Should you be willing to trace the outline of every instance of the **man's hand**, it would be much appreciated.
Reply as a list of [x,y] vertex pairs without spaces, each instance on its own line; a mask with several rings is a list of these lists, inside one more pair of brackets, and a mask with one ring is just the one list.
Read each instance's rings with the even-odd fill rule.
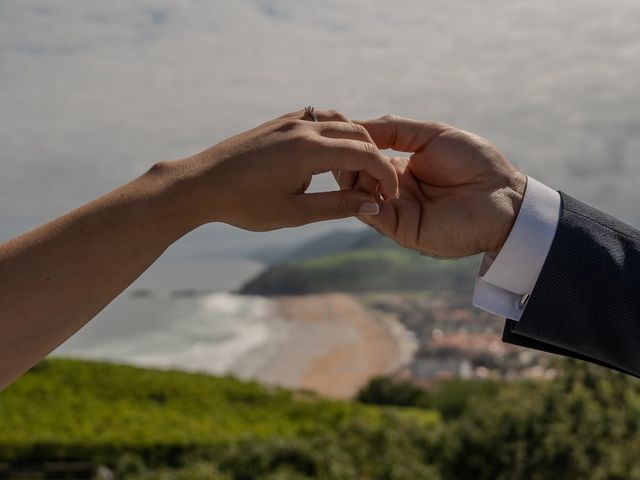
[[[400,188],[400,198],[391,202],[380,204],[380,213],[374,217],[358,217],[363,221],[406,247],[439,257],[460,257],[487,251],[499,252],[513,225],[521,204],[526,185],[526,176],[520,172],[488,141],[471,133],[440,123],[416,121],[388,115],[380,119],[361,122],[379,148],[413,153],[409,158],[394,157],[392,162],[398,172]],[[353,188],[375,193],[377,182],[362,171],[358,174],[342,172],[337,177],[342,188]]]

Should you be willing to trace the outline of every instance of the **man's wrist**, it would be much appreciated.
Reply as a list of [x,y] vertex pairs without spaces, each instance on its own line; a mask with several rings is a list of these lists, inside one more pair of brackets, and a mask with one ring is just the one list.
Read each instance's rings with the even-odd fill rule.
[[501,227],[497,231],[498,234],[492,243],[493,247],[487,250],[496,253],[500,251],[504,245],[515,223],[521,208],[526,189],[527,181],[527,176],[517,170],[512,177],[501,198],[498,207],[500,211],[500,215],[504,215],[504,220]]
[[561,199],[557,192],[532,178],[528,178],[524,197],[515,222],[506,241],[498,253],[485,253],[482,262],[474,291],[474,305],[494,314],[506,317],[516,321],[520,319],[526,307],[526,302],[533,291],[553,241],[560,215]]

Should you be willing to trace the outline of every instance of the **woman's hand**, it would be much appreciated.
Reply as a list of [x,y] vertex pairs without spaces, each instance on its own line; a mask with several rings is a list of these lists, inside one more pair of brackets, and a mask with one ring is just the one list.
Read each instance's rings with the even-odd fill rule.
[[305,111],[299,111],[284,116],[228,139],[207,150],[186,159],[158,164],[150,173],[164,175],[178,186],[176,190],[186,216],[196,225],[217,221],[227,223],[247,230],[260,231],[297,226],[318,221],[359,215],[376,215],[379,208],[375,198],[365,192],[355,190],[315,193],[305,193],[313,175],[334,170],[365,172],[378,187],[387,201],[398,196],[398,180],[396,171],[387,157],[380,153],[365,128],[357,124],[341,121],[345,118],[336,112],[317,111],[318,123],[305,119]]
[[304,121],[302,111],[275,120],[225,141],[199,154],[182,160],[159,163],[144,175],[85,205],[0,246],[0,390],[71,336],[146,270],[168,247],[182,236],[203,223],[221,221],[252,230],[267,230],[358,214],[374,214],[379,210],[376,201],[369,193],[352,191],[305,194],[312,175],[334,169],[364,173],[389,200],[397,195],[398,175],[389,160],[380,153],[364,128],[347,122],[337,113],[317,112],[321,122]]

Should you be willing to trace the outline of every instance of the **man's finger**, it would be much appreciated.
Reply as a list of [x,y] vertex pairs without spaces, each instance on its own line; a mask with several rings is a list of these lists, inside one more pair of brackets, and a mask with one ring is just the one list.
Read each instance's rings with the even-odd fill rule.
[[[320,122],[315,125],[317,131],[322,135],[328,138],[339,138],[357,140],[371,143],[375,145],[368,132],[363,126],[351,122],[335,121],[330,120]],[[353,188],[359,175],[358,172],[333,169],[332,172],[335,179],[342,190],[349,190]],[[373,180],[376,185],[378,183]]]
[[373,140],[379,148],[384,149],[388,148],[404,152],[416,152],[425,149],[429,142],[442,133],[453,128],[446,124],[437,122],[428,122],[408,119],[394,115],[388,115],[375,120],[355,121],[355,123],[359,124],[366,128]]
[[316,154],[312,156],[311,165],[314,174],[327,172],[331,170],[355,171],[365,171],[380,183],[385,200],[390,200],[398,197],[398,181],[397,172],[387,157],[380,153],[378,149],[370,143],[346,139],[337,139],[321,138],[320,147]]
[[300,225],[319,221],[344,218],[354,216],[367,216],[376,215],[379,211],[379,206],[375,199],[366,193],[359,191],[352,190],[348,191],[341,191],[301,194],[296,197],[295,202],[294,214],[297,221]]

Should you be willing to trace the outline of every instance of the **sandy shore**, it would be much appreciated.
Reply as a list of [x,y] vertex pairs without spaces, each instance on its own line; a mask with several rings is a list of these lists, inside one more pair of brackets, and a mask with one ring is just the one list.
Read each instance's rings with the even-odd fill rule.
[[[393,318],[367,310],[354,296],[339,293],[278,298],[279,317],[287,324],[286,333],[274,342],[267,344],[268,351],[255,352],[243,361],[252,366],[251,376],[267,383],[293,388],[307,389],[334,398],[351,398],[374,376],[394,371],[408,362],[413,352],[413,343],[410,336]],[[261,358],[257,366],[256,358]]]

